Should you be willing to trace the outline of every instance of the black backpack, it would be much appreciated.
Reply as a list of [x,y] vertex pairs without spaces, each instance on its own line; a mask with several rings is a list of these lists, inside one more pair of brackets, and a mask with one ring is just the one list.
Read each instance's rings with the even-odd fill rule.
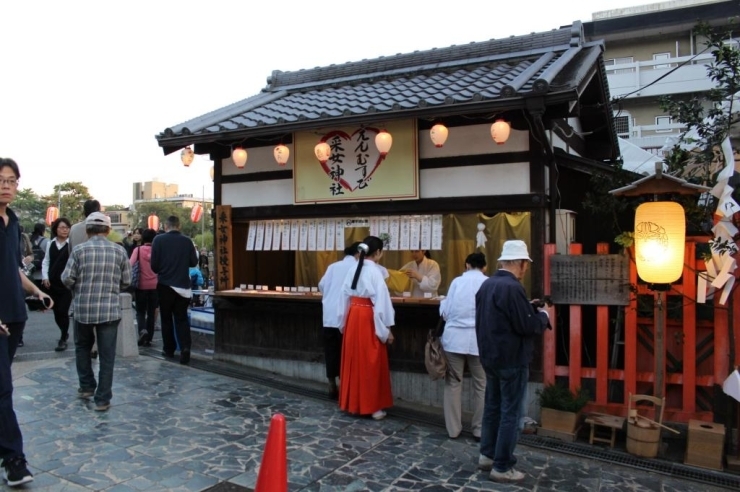
[[42,263],[45,256],[46,248],[46,238],[41,236],[40,236],[32,242],[33,261],[34,269],[40,272],[42,268]]

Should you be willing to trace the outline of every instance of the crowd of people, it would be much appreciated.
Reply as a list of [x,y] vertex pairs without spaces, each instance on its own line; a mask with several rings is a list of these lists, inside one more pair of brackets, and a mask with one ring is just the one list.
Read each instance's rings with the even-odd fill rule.
[[[462,375],[466,364],[472,380],[472,434],[480,443],[479,468],[488,472],[491,479],[498,482],[519,482],[526,477],[514,468],[517,461],[514,452],[525,414],[525,398],[534,339],[548,327],[548,313],[535,301],[530,301],[521,282],[531,262],[526,244],[518,239],[504,242],[497,270],[491,277],[486,276],[486,256],[476,252],[467,256],[464,273],[451,282],[447,295],[440,303],[440,314],[446,322],[441,341],[449,367],[444,384],[444,413],[446,428],[450,438],[457,438],[462,430]],[[348,246],[342,259],[330,265],[318,285],[322,294],[323,326],[326,372],[330,395],[338,400],[340,409],[352,414],[382,419],[393,402],[387,347],[394,343],[395,314],[390,293],[386,284],[387,270],[378,264],[383,254],[383,243],[378,237],[368,236],[361,242]],[[400,269],[412,280],[412,297],[436,297],[441,281],[439,265],[423,250],[411,251],[412,260]]]

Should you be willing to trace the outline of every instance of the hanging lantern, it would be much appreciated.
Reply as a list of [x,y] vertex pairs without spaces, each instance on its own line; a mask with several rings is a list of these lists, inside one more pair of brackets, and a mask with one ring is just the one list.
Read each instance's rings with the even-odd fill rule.
[[210,178],[213,182],[214,178],[214,172],[215,174],[214,166],[211,166],[209,173],[210,177]]
[[232,152],[232,159],[236,167],[240,169],[244,168],[246,164],[248,158],[248,154],[246,150],[240,147],[236,147]]
[[322,141],[315,146],[314,152],[317,158],[321,164],[325,164],[331,156],[331,147],[326,142]]
[[498,119],[491,127],[491,134],[492,138],[498,145],[502,145],[508,140],[510,133],[510,124],[502,119]]
[[59,218],[59,209],[55,206],[50,206],[49,208],[48,206],[46,213],[45,222],[49,225],[50,225],[56,220]]
[[194,152],[190,146],[186,146],[181,152],[181,160],[183,164],[185,167],[189,167],[192,163],[194,159]]
[[280,144],[274,148],[274,157],[277,162],[280,166],[284,166],[288,160],[290,155],[290,151],[288,147],[282,144]]
[[160,223],[159,219],[156,215],[152,214],[148,217],[147,221],[147,225],[149,229],[152,229],[156,231],[160,229],[159,228]]
[[383,158],[387,155],[391,148],[392,144],[392,135],[385,130],[381,130],[375,137],[375,143],[378,150],[380,154]]
[[440,148],[444,145],[448,137],[449,131],[445,125],[438,123],[433,126],[430,131],[430,137],[435,147]]
[[203,212],[203,208],[201,204],[200,203],[196,203],[193,207],[191,211],[190,217],[192,222],[195,223],[199,222],[202,216]]
[[640,205],[636,210],[634,231],[636,264],[638,275],[646,282],[652,284],[669,284],[680,278],[683,272],[685,239],[685,214],[682,206],[674,202],[648,202]]

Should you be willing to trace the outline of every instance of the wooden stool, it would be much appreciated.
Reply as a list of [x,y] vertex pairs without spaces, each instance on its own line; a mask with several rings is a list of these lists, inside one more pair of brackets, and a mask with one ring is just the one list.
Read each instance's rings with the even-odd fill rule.
[[[622,429],[624,424],[625,419],[621,417],[603,414],[592,414],[584,421],[591,425],[589,443],[600,442],[608,443],[612,449],[615,445],[616,431]],[[605,427],[611,429],[611,434],[610,438],[604,438],[596,436],[595,431],[597,427]]]

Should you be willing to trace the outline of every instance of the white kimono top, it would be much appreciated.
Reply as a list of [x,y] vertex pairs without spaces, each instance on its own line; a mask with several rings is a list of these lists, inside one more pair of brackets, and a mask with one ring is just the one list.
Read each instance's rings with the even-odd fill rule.
[[344,321],[343,282],[346,275],[350,269],[354,273],[357,262],[353,255],[348,255],[341,260],[331,264],[318,284],[318,288],[322,292],[323,326],[329,328],[341,328]]
[[439,266],[437,262],[425,257],[419,265],[413,260],[403,266],[400,270],[409,270],[418,272],[422,277],[421,283],[412,278],[412,297],[423,298],[425,292],[430,292],[436,298],[438,294],[437,290],[441,282],[441,275]]
[[[382,273],[374,261],[365,258],[356,289],[351,289],[352,282],[355,274],[356,268],[349,269],[343,283],[343,319],[346,321],[350,305],[350,296],[369,298],[373,304],[375,335],[385,344],[390,333],[390,327],[394,326],[395,311],[392,305],[390,294]],[[341,330],[343,331],[345,325],[343,321]]]
[[446,298],[440,302],[440,315],[446,319],[445,329],[442,338],[442,345],[445,351],[460,354],[479,355],[475,326],[476,318],[476,295],[481,285],[487,278],[480,270],[469,270],[453,280],[451,284]]

